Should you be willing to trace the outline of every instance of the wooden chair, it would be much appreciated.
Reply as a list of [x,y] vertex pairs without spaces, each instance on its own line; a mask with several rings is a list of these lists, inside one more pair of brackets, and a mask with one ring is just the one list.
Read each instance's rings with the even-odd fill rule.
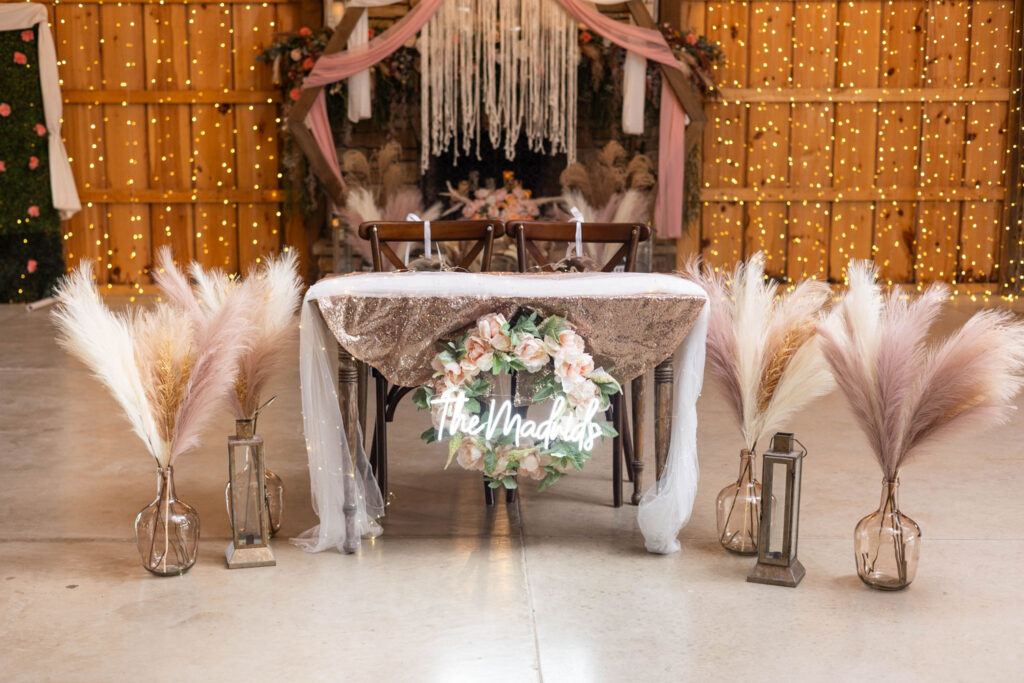
[[[622,463],[625,458],[627,477],[633,484],[632,504],[639,504],[642,468],[645,378],[641,376],[633,380],[630,388],[632,403],[632,431],[630,427],[630,416],[623,403],[624,393],[613,397],[608,413],[614,427],[619,434],[613,441],[613,506],[622,506]],[[530,258],[545,271],[551,272],[556,269],[536,242],[575,242],[576,223],[514,221],[507,224],[506,232],[516,243],[520,272],[528,272]],[[622,245],[600,269],[604,272],[613,272],[620,264],[625,272],[634,272],[638,246],[651,238],[651,228],[645,224],[615,223],[583,223],[581,241],[585,244],[617,244]]]
[[[458,221],[430,221],[431,241],[435,243],[454,242],[474,242],[456,267],[469,270],[480,255],[480,271],[485,272],[490,269],[494,240],[504,235],[504,224],[499,220],[462,220]],[[376,383],[376,409],[370,459],[385,502],[387,498],[387,424],[393,421],[397,407],[402,398],[416,388],[389,384],[379,372],[374,369],[373,373]],[[361,223],[358,233],[360,237],[370,241],[374,272],[384,272],[385,259],[397,269],[403,270],[407,267],[390,244],[405,242],[423,242],[424,224],[420,222],[376,222]],[[484,485],[487,504],[493,504],[493,490]]]

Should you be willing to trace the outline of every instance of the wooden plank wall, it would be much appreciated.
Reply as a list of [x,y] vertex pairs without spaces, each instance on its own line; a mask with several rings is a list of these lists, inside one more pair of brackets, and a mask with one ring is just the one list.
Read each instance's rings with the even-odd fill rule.
[[253,58],[280,33],[299,29],[303,4],[297,0],[222,0],[217,3],[193,3],[186,0],[130,0],[123,2],[77,1],[48,3],[58,54],[65,103],[63,132],[84,207],[82,212],[65,225],[65,255],[69,268],[85,257],[100,260],[100,280],[112,288],[140,290],[150,283],[149,272],[157,246],[169,243],[180,260],[195,258],[206,265],[238,272],[287,241],[301,248],[305,231],[296,218],[287,223],[283,219],[279,140],[279,97],[269,66]]
[[1011,0],[742,0],[704,1],[679,0],[667,3],[669,13],[678,13],[680,26],[699,31],[721,44],[727,61],[716,73],[724,98],[707,104],[710,122],[703,141],[703,212],[694,235],[680,242],[681,252],[699,250],[709,262],[725,266],[760,249],[766,253],[769,273],[792,280],[807,276],[841,281],[849,258],[874,258],[889,282],[920,284],[935,280],[971,283],[999,282],[999,234],[1006,231],[1004,210],[1006,153],[1014,134],[1007,124],[1014,85],[1011,72],[1013,27],[1022,24]]

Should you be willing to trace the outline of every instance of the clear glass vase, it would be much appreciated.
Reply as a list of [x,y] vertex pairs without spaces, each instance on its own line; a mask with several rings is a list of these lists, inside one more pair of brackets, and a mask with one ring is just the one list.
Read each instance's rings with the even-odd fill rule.
[[174,487],[173,468],[169,467],[157,469],[157,497],[152,503],[141,510],[135,519],[135,530],[137,545],[143,565],[148,571],[161,576],[171,576],[183,574],[193,566],[196,560],[199,536],[199,517],[194,508],[176,499]]
[[858,575],[865,584],[878,590],[899,590],[908,586],[915,577],[920,552],[921,530],[916,522],[900,512],[898,501],[899,478],[884,479],[879,509],[860,520],[855,529],[855,551]]
[[717,528],[720,542],[725,549],[738,554],[752,555],[757,553],[758,532],[761,513],[761,484],[753,477],[755,458],[755,453],[744,448],[740,454],[740,465],[738,480],[722,489],[717,498]]
[[[268,512],[270,537],[274,537],[281,527],[284,504],[284,487],[283,480],[275,473],[267,469],[265,475],[266,504]],[[230,481],[225,484],[225,501],[229,522],[231,514],[231,485]]]

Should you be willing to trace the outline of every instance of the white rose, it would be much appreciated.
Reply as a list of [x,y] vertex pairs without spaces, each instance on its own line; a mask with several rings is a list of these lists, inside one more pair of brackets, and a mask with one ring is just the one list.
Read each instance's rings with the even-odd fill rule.
[[525,335],[516,347],[514,353],[516,358],[524,364],[528,372],[536,372],[543,368],[548,362],[548,352],[544,343],[531,335]]
[[596,384],[589,380],[583,380],[571,388],[567,393],[567,401],[570,406],[574,408],[584,408],[590,401],[598,399],[599,392]]

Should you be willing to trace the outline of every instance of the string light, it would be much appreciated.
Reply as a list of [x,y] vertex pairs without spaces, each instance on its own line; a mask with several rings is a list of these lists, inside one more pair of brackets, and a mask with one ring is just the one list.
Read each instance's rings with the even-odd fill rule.
[[1022,29],[1011,2],[856,2],[755,2],[733,0],[704,3],[705,34],[722,46],[727,62],[716,69],[723,100],[706,104],[710,122],[704,139],[701,247],[706,260],[722,268],[757,250],[765,250],[769,273],[792,281],[806,275],[843,282],[849,258],[875,258],[886,281],[913,283],[919,289],[934,279],[955,282],[954,292],[974,294],[994,295],[999,277],[999,231],[1021,228],[1005,224],[1007,144],[1017,145],[1020,131],[1010,130],[1008,117],[1020,92],[1011,70],[1014,34]]

